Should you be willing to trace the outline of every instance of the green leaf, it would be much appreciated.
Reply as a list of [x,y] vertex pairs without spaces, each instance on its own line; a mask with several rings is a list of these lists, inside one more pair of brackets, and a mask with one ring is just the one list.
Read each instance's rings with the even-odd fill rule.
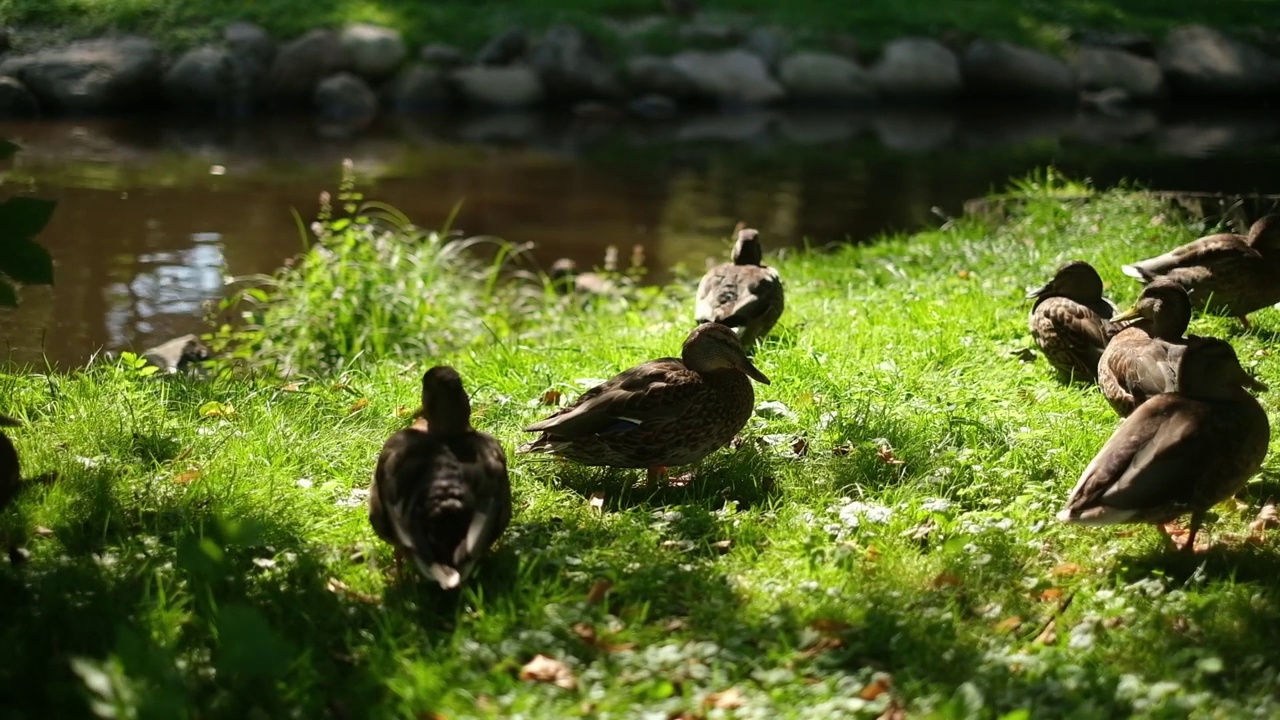
[[48,224],[56,205],[56,201],[27,197],[12,197],[0,204],[0,246],[6,245],[11,238],[32,239]]
[[22,148],[19,145],[7,140],[0,139],[0,161],[8,160]]
[[0,307],[18,307],[18,300],[14,286],[0,277]]
[[53,285],[54,270],[52,259],[47,249],[30,239],[21,239],[10,236],[8,230],[3,228],[3,219],[0,217],[0,272],[23,284],[38,284]]

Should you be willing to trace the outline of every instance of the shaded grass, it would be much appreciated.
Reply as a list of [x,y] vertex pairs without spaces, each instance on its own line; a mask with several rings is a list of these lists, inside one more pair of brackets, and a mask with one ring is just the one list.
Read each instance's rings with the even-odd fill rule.
[[[357,21],[383,23],[401,28],[410,43],[451,42],[473,50],[495,33],[517,24],[536,29],[558,22],[570,22],[591,28],[603,28],[603,19],[626,19],[663,12],[659,0],[491,0],[487,2],[418,2],[414,0],[169,0],[0,0],[0,19],[9,24],[55,27],[74,35],[90,35],[112,30],[148,33],[170,46],[180,47],[213,37],[221,25],[238,19],[260,23],[278,37],[290,38],[314,27]],[[1147,0],[1081,0],[1010,2],[1003,0],[972,0],[962,3],[941,3],[922,0],[849,3],[836,0],[795,0],[784,4],[762,0],[704,0],[701,4],[711,16],[749,12],[761,24],[776,24],[797,32],[809,42],[820,41],[838,33],[850,33],[873,49],[893,38],[913,34],[935,35],[947,31],[1012,41],[1050,50],[1060,50],[1072,29],[1144,31],[1158,37],[1179,24],[1199,22],[1224,29],[1265,33],[1277,28],[1277,21],[1268,0],[1226,0],[1212,4]],[[660,47],[672,47],[670,29],[651,39]]]
[[[1231,542],[1275,490],[1275,460],[1242,496],[1248,507],[1223,506],[1210,530],[1221,546],[1191,561],[1166,557],[1154,532],[1060,527],[1051,515],[1116,421],[1095,387],[1058,385],[1042,359],[1026,362],[1025,293],[1068,257],[1093,260],[1118,303],[1133,300],[1139,287],[1119,274],[1119,264],[1197,235],[1152,198],[1117,191],[1066,204],[1053,194],[1078,191],[1046,176],[1023,184],[1024,206],[997,228],[970,222],[868,246],[774,257],[787,284],[788,308],[781,331],[757,352],[757,364],[774,380],[756,398],[777,403],[750,419],[740,447],[708,457],[688,487],[621,489],[628,474],[513,456],[517,513],[496,555],[457,599],[444,598],[423,582],[387,580],[390,555],[368,529],[361,493],[383,438],[406,422],[424,365],[455,363],[472,393],[476,423],[512,447],[523,440],[519,428],[550,411],[540,400],[550,388],[568,395],[639,360],[674,353],[691,322],[690,282],[582,307],[537,293],[524,296],[523,320],[496,324],[501,291],[469,289],[480,315],[424,295],[418,303],[421,325],[390,323],[336,374],[320,344],[292,357],[293,379],[267,372],[274,350],[249,370],[198,378],[144,376],[127,361],[60,375],[0,375],[4,409],[29,423],[13,433],[29,474],[57,470],[59,483],[29,490],[0,520],[0,528],[33,551],[25,566],[0,568],[4,596],[0,704],[13,717],[54,709],[63,718],[119,707],[115,716],[548,717],[720,716],[707,697],[734,687],[743,695],[736,717],[878,717],[892,701],[919,717],[1074,717],[1274,714],[1280,661],[1276,545]],[[334,257],[265,311],[263,327],[276,344],[297,336],[283,321],[318,296],[349,309],[409,282],[402,268],[437,257],[431,246],[397,247],[386,238],[382,265],[365,256],[366,283],[337,299],[326,284],[346,277]],[[1196,318],[1192,332],[1225,335],[1264,381],[1280,380],[1266,333],[1280,329],[1280,314],[1266,309],[1248,334],[1226,319]],[[518,681],[517,670],[537,653],[558,658],[577,676],[577,691]],[[437,277],[438,293],[461,293],[477,279]],[[877,672],[892,677],[892,690],[876,694]],[[605,492],[605,513],[592,510],[588,497]]]

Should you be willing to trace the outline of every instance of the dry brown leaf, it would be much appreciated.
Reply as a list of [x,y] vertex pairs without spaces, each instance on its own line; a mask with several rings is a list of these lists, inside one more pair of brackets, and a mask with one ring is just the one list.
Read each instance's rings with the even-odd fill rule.
[[962,269],[957,272],[958,277],[962,279],[967,279],[971,276],[971,272],[966,269]]
[[381,604],[381,598],[375,595],[356,590],[337,578],[330,577],[326,583],[326,589],[335,594],[348,599],[367,604]]
[[1060,588],[1054,587],[1050,587],[1041,592],[1038,596],[1038,599],[1045,601],[1057,600],[1061,598],[1064,592]]
[[522,667],[519,673],[519,678],[524,681],[533,681],[553,684],[564,689],[572,690],[577,687],[576,678],[567,666],[561,662],[550,657],[539,654]]
[[880,558],[881,552],[876,545],[868,545],[864,552],[864,559],[871,562],[874,562]]
[[340,381],[333,384],[332,389],[336,391],[348,389],[350,387],[348,383],[344,381]]
[[589,504],[590,508],[598,512],[603,512],[604,502],[605,504],[605,498],[604,494],[600,492],[596,492],[591,495],[589,499]]
[[198,468],[191,468],[186,471],[181,473],[173,477],[173,482],[182,485],[187,485],[196,480],[202,477],[202,470]]
[[673,618],[664,625],[664,631],[670,633],[677,632],[686,629],[687,625],[683,619],[679,618]]
[[807,439],[803,438],[798,438],[791,444],[792,453],[798,457],[806,457],[809,449],[809,443]]
[[595,605],[600,603],[613,586],[612,582],[606,579],[597,579],[589,591],[586,600],[589,605]]
[[1056,620],[1051,620],[1037,636],[1033,642],[1037,644],[1048,645],[1054,644],[1057,640],[1056,628]]
[[961,579],[957,576],[948,572],[942,572],[931,581],[931,585],[936,589],[948,586],[954,587],[961,585]]
[[889,705],[882,714],[876,720],[906,720],[908,716],[904,708],[897,698],[891,698]]
[[727,553],[731,549],[733,542],[731,538],[710,543],[711,547],[721,554]]
[[408,415],[413,411],[407,406],[400,405],[396,408],[394,412],[395,417],[400,418]]
[[1078,574],[1084,570],[1079,564],[1072,562],[1065,562],[1058,565],[1051,571],[1051,575],[1056,576],[1066,576]]
[[871,682],[862,689],[859,693],[859,698],[866,701],[872,701],[891,689],[892,685],[892,678],[886,673],[875,673]]
[[832,454],[839,457],[848,456],[852,451],[852,447],[846,443],[832,448]]
[[541,404],[551,406],[558,405],[563,395],[561,391],[554,389],[550,389],[543,393],[539,400]]
[[578,622],[571,629],[585,644],[594,649],[609,652],[616,652],[631,649],[635,647],[635,643],[611,643],[603,641],[597,634],[594,627],[586,622]]
[[886,444],[881,446],[877,452],[877,457],[883,462],[890,465],[901,465],[906,462],[898,458],[895,455],[892,447]]
[[1254,520],[1250,523],[1249,528],[1250,535],[1262,539],[1265,535],[1267,529],[1280,525],[1280,515],[1278,515],[1276,506],[1272,503],[1268,503],[1263,506]]
[[823,635],[801,652],[801,657],[811,658],[824,652],[841,648],[845,645],[844,640],[839,637]]
[[995,631],[1003,633],[1016,631],[1015,630],[1022,625],[1022,619],[1017,616],[1011,616],[1001,621],[994,626]]
[[348,410],[348,414],[353,414],[366,408],[371,402],[366,398],[362,397],[350,406]]
[[289,383],[283,386],[282,390],[286,392],[298,392],[300,389],[300,385],[294,381],[293,383]]
[[720,709],[735,709],[741,707],[744,702],[743,696],[737,688],[732,687],[724,691],[711,693],[703,701],[704,706]]

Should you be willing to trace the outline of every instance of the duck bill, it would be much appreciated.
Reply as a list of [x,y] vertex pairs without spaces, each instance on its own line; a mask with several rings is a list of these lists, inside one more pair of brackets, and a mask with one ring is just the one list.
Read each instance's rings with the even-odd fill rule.
[[1051,283],[1042,286],[1030,291],[1025,295],[1025,299],[1038,298],[1048,292],[1051,287]]
[[1117,323],[1130,321],[1138,319],[1141,315],[1136,306],[1134,306],[1110,318],[1110,322]]
[[1242,383],[1246,388],[1257,392],[1269,392],[1269,386],[1265,383],[1246,372],[1243,376]]
[[751,378],[763,384],[771,384],[769,378],[765,375],[754,365],[750,359],[744,357],[739,365],[740,369]]

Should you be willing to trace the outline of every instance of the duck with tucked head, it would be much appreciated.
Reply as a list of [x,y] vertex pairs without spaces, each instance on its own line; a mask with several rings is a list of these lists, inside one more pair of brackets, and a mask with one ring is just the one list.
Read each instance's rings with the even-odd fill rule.
[[458,588],[505,529],[511,518],[511,491],[503,447],[493,436],[473,429],[470,422],[470,400],[455,369],[439,365],[428,370],[422,378],[421,407],[412,426],[396,432],[384,444],[376,466],[369,496],[369,519],[377,535],[396,548],[397,566],[405,554],[412,558],[421,572],[447,590]]
[[744,347],[749,348],[772,329],[782,315],[785,303],[782,284],[776,269],[763,265],[763,252],[756,229],[739,227],[730,262],[718,265],[707,271],[701,280],[696,295],[695,318],[696,323],[717,322],[735,329]]
[[751,379],[767,384],[771,381],[748,359],[736,334],[724,325],[705,322],[693,330],[684,342],[681,358],[661,358],[638,365],[587,391],[572,404],[524,430],[542,434],[519,451],[552,454],[583,465],[649,469],[650,481],[664,476],[667,467],[694,463],[730,442],[745,425],[754,409],[754,392]]
[[1162,525],[1190,512],[1190,533],[1183,550],[1193,551],[1195,536],[1209,508],[1237,493],[1260,468],[1268,447],[1270,431],[1267,414],[1255,398],[1243,389],[1243,385],[1260,385],[1241,366],[1233,347],[1221,339],[1204,337],[1186,347],[1178,367],[1176,391],[1156,395],[1140,405],[1118,427],[1084,471],[1057,518],[1065,522],[1086,525],[1149,523]]
[[1077,260],[1066,263],[1059,267],[1050,282],[1028,293],[1027,298],[1036,298],[1028,319],[1030,332],[1049,363],[1063,376],[1085,381],[1096,381],[1099,361],[1114,330],[1108,319],[1116,314],[1116,307],[1103,296],[1103,283],[1096,270],[1086,262]]
[[1248,329],[1247,314],[1280,302],[1280,215],[1267,215],[1254,222],[1247,235],[1221,233],[1202,237],[1159,256],[1122,266],[1122,272],[1147,283],[1161,277],[1177,282],[1187,291],[1194,306],[1205,311],[1237,317]]

